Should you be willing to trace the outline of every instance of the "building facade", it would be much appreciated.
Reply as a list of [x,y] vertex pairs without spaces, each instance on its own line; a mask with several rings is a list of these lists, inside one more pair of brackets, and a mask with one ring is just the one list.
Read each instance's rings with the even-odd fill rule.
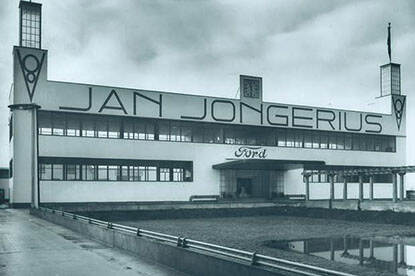
[[[13,87],[10,97],[10,167],[13,172],[10,182],[10,201],[16,205],[34,202],[131,202],[154,201],[188,201],[192,195],[215,195],[227,199],[260,198],[268,199],[291,195],[304,194],[303,170],[333,167],[358,167],[405,166],[406,126],[405,97],[400,92],[400,65],[392,63],[381,66],[381,96],[376,100],[385,107],[385,113],[378,113],[263,102],[262,78],[240,75],[240,97],[236,99],[189,95],[176,93],[53,81],[48,80],[48,51],[41,48],[41,5],[34,3],[21,1],[21,30],[20,45],[13,48]],[[324,198],[328,192],[327,174],[314,174],[310,182],[316,182],[310,198]],[[376,185],[375,194],[381,198],[390,194],[391,185]],[[375,183],[388,183],[392,180],[383,176],[375,179]],[[349,189],[350,197],[358,196],[353,184]],[[357,183],[357,179],[350,179],[349,183]],[[343,180],[338,176],[339,185]]]

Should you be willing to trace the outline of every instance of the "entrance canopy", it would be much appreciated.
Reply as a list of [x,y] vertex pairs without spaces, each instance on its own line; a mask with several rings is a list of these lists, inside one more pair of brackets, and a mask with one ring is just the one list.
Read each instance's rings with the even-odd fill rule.
[[275,160],[253,159],[244,159],[242,160],[232,160],[225,162],[213,165],[212,168],[215,169],[230,169],[253,170],[282,170],[286,169],[291,165],[297,165],[295,164],[301,165],[317,167],[326,165],[324,161],[313,161],[291,160]]

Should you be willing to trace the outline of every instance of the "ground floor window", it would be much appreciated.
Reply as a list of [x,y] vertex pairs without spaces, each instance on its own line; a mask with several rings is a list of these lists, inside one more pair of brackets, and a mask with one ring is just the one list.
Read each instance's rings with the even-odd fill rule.
[[73,158],[44,158],[40,157],[39,172],[40,180],[86,181],[132,181],[136,182],[141,181],[160,181],[189,182],[193,181],[193,163],[190,161],[175,161],[153,160],[109,160]]

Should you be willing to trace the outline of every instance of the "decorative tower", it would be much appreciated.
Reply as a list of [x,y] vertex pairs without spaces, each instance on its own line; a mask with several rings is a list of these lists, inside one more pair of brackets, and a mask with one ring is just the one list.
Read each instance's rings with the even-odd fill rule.
[[47,51],[41,48],[41,4],[27,1],[20,1],[19,6],[19,46],[14,46],[13,51],[13,88],[10,98],[10,146],[12,154],[10,162],[10,169],[13,173],[9,182],[10,192],[10,201],[15,206],[38,208],[40,200],[38,174],[38,153],[37,114],[40,107],[36,104],[42,96],[35,91],[41,91],[46,87],[47,79]]

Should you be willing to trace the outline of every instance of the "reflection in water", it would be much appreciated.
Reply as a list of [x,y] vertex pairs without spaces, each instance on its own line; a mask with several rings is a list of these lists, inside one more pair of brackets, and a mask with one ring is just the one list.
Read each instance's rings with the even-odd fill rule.
[[354,237],[344,236],[346,237],[322,238],[316,238],[303,240],[283,241],[270,241],[267,246],[279,249],[293,251],[318,256],[323,258],[348,264],[361,265],[373,268],[379,271],[386,271],[398,273],[400,275],[415,276],[415,246],[402,243],[398,244],[381,242],[369,239],[362,239]]

